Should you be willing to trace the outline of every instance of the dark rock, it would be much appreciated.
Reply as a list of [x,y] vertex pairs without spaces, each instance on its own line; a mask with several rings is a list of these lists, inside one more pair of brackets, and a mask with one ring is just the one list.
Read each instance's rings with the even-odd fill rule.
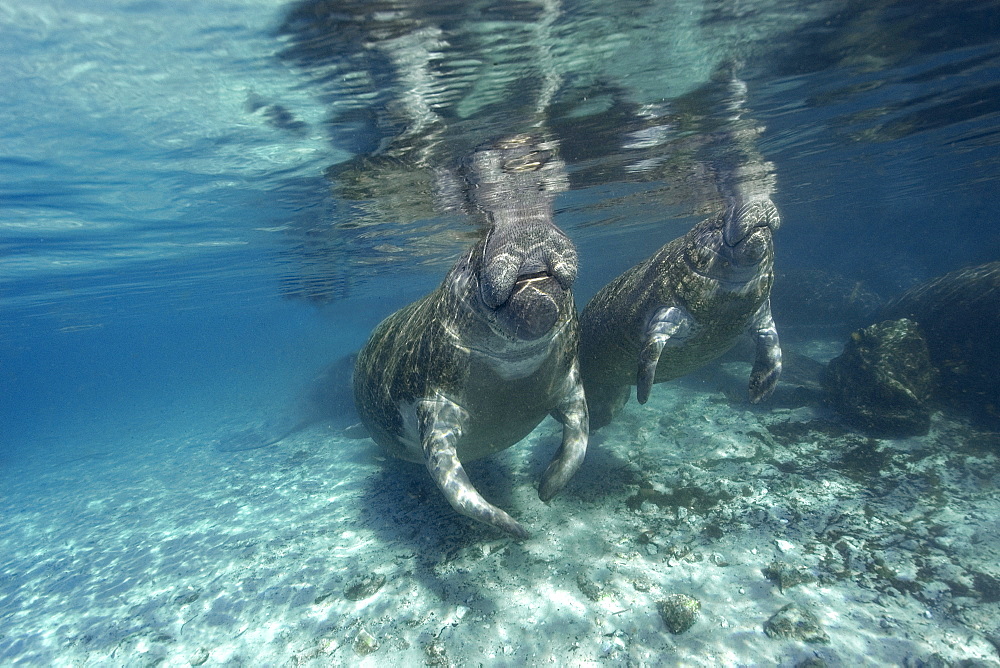
[[674,594],[665,599],[658,602],[657,606],[660,615],[670,632],[674,634],[683,633],[693,626],[700,614],[701,603],[693,597],[683,594]]
[[829,643],[829,637],[822,629],[818,619],[813,613],[794,604],[788,604],[782,608],[764,624],[764,631],[772,639],[793,639],[811,643]]
[[591,575],[584,571],[580,571],[577,576],[577,584],[580,591],[590,600],[596,602],[600,600],[604,594],[604,586],[595,580]]
[[878,440],[869,438],[855,445],[851,446],[850,442],[845,442],[845,447],[839,459],[832,465],[853,480],[860,481],[869,476],[878,477],[881,472],[891,467],[893,460],[892,449],[885,447],[881,447]]
[[903,662],[904,668],[952,668],[952,664],[939,654],[935,653],[924,657],[907,657]]
[[826,661],[818,657],[810,657],[795,664],[795,668],[827,668],[828,665]]
[[347,587],[345,591],[345,596],[348,600],[357,601],[370,597],[380,590],[385,583],[386,579],[384,575],[375,573],[362,576],[355,578]]
[[187,605],[196,601],[200,597],[200,593],[196,591],[190,590],[182,593],[175,597],[174,603],[179,606]]
[[695,486],[684,486],[673,489],[670,493],[661,492],[647,485],[642,485],[636,494],[626,500],[626,505],[632,510],[641,509],[643,502],[649,502],[663,509],[671,509],[675,511],[682,507],[699,514],[706,514],[718,505],[733,500],[733,495],[725,490],[708,490]]
[[973,579],[973,583],[975,588],[985,603],[992,603],[1000,601],[1000,579],[984,572],[975,572]]
[[917,323],[925,335],[932,362],[940,373],[941,388],[940,397],[944,402],[962,408],[975,418],[994,428],[1000,424],[1000,261],[955,271],[912,288],[885,306],[878,314],[881,319],[907,318]]
[[904,319],[896,321],[885,321],[854,332],[841,355],[829,363],[824,381],[829,398],[847,422],[875,436],[893,438],[926,434],[930,424],[930,410],[927,404],[934,388],[935,372],[930,360],[927,345],[918,326],[911,321]]
[[762,570],[762,574],[770,581],[778,585],[780,591],[784,592],[784,590],[799,584],[808,583],[816,581],[816,577],[803,568],[795,568],[783,562],[778,561],[774,561]]

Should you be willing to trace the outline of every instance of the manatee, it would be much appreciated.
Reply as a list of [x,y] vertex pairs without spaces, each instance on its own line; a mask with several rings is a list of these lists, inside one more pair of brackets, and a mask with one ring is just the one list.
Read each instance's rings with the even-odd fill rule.
[[781,369],[781,353],[776,328],[770,312],[769,295],[773,280],[773,233],[780,224],[779,214],[769,197],[732,197],[723,213],[698,223],[687,234],[664,245],[656,253],[610,282],[593,297],[581,315],[580,364],[593,430],[608,424],[626,403],[633,383],[640,404],[646,404],[653,384],[677,378],[722,355],[734,345],[738,336],[749,330],[756,338],[756,357],[750,377],[749,397],[756,404],[772,394]]
[[355,402],[362,421],[375,441],[394,457],[423,464],[455,511],[524,539],[529,534],[515,519],[483,498],[471,482],[462,464],[504,450],[526,437],[549,413],[564,425],[562,443],[542,477],[538,497],[547,502],[566,484],[584,460],[588,439],[588,417],[577,357],[579,329],[571,288],[577,274],[577,256],[572,242],[552,221],[553,183],[560,183],[563,164],[545,144],[527,136],[515,136],[480,149],[469,159],[465,177],[469,202],[486,223],[486,234],[464,253],[436,290],[389,316],[375,330],[359,354],[354,373]]

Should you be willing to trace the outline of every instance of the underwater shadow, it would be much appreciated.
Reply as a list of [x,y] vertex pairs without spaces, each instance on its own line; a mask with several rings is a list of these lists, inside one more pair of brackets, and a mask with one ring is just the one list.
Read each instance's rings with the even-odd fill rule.
[[[515,568],[505,562],[520,560],[532,541],[546,540],[537,518],[548,513],[571,514],[576,506],[602,501],[608,496],[619,497],[626,485],[635,481],[634,467],[615,453],[598,447],[604,438],[598,434],[594,439],[598,446],[589,451],[582,467],[550,505],[538,500],[537,487],[543,472],[560,444],[560,435],[540,435],[490,457],[467,463],[465,467],[476,488],[488,501],[512,514],[532,535],[525,544],[492,527],[463,516],[452,509],[422,465],[387,457],[367,479],[360,498],[362,524],[375,533],[380,543],[391,546],[413,557],[411,576],[429,591],[436,592],[443,600],[469,606],[479,614],[489,614],[501,608],[494,597],[503,593],[483,580],[483,569],[496,565],[506,570]],[[528,453],[517,448],[531,448]]]
[[[429,591],[434,592],[445,602],[454,598],[456,604],[468,605],[473,600],[476,612],[487,615],[499,609],[482,584],[466,570],[450,568],[452,563],[467,558],[485,544],[487,553],[498,546],[517,542],[499,530],[461,515],[453,510],[422,465],[387,457],[366,480],[360,498],[360,518],[362,524],[376,534],[379,542],[411,556],[413,560],[411,576]],[[494,505],[511,511],[513,504],[513,485],[526,482],[519,480],[507,451],[491,457],[466,464],[465,468],[478,491]]]
[[[562,491],[555,497],[554,502],[596,503],[625,496],[628,485],[639,484],[639,468],[626,458],[614,447],[607,447],[616,437],[617,430],[606,428],[590,434],[586,456],[580,468]],[[551,436],[541,440],[538,447],[534,448],[529,456],[525,474],[530,480],[539,481],[560,443],[560,436]]]

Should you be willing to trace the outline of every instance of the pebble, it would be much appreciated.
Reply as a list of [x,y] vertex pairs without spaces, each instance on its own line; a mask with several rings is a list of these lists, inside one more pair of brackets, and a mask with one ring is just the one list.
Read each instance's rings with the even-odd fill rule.
[[378,649],[378,643],[374,637],[364,629],[361,629],[356,636],[353,646],[354,652],[360,656],[364,656],[370,654]]

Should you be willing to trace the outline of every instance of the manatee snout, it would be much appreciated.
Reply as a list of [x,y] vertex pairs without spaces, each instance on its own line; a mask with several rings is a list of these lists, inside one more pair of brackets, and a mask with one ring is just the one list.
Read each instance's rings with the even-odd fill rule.
[[767,271],[773,257],[773,231],[776,227],[777,216],[768,216],[757,210],[737,210],[737,215],[732,213],[716,223],[697,227],[692,231],[691,244],[686,250],[689,265],[695,272],[718,281],[722,284],[745,284],[754,281]]
[[720,254],[733,268],[735,274],[746,274],[740,278],[750,279],[756,277],[760,271],[759,266],[773,254],[773,244],[771,230],[768,226],[759,226],[754,228],[743,238],[733,246],[723,246]]
[[560,318],[560,304],[566,297],[566,292],[557,279],[545,272],[519,277],[507,302],[500,306],[496,312],[506,329],[517,339],[527,341],[537,340],[552,330]]
[[724,218],[722,229],[722,248],[734,263],[745,266],[758,264],[772,253],[772,235],[780,225],[780,217],[773,203],[768,199],[750,201],[727,212]]

